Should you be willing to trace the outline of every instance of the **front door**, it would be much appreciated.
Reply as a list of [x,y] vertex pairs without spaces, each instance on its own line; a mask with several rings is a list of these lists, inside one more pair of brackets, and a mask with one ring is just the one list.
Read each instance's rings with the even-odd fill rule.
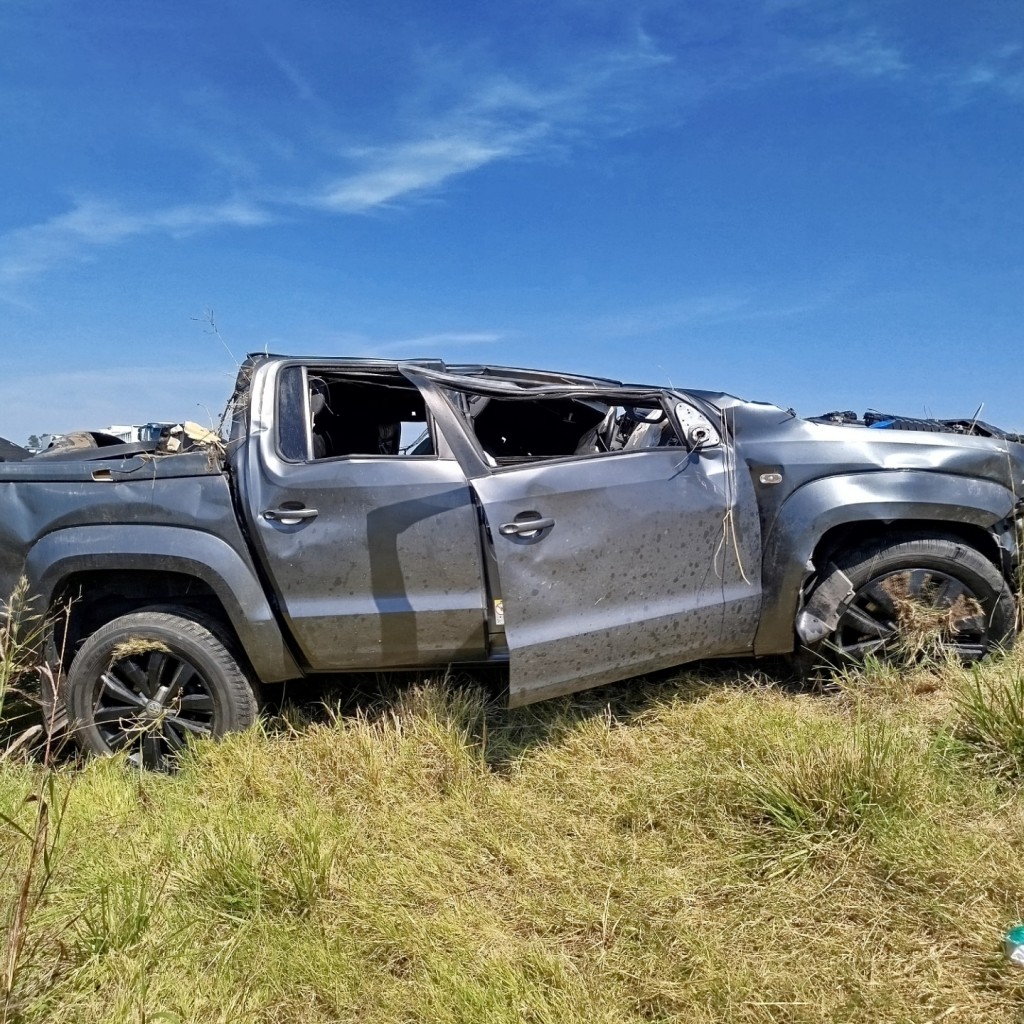
[[[557,391],[544,395],[435,375],[441,383],[471,396],[450,403],[468,443],[458,453],[481,506],[498,577],[510,662],[510,701],[513,706],[705,657],[751,650],[761,604],[757,507],[749,476],[737,472],[729,444],[697,410],[649,395],[631,393],[630,415],[641,420],[624,441],[621,393]],[[473,391],[488,396],[488,402],[473,400]]]

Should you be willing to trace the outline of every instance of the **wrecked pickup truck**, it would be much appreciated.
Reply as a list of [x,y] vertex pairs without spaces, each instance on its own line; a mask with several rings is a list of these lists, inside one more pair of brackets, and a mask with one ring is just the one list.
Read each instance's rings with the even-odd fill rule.
[[52,646],[70,728],[84,749],[104,753],[126,748],[139,764],[166,766],[194,735],[218,735],[254,722],[261,686],[346,672],[508,663],[508,701],[514,706],[706,657],[807,653],[852,658],[887,650],[898,639],[907,605],[935,612],[942,646],[970,659],[1013,641],[1024,444],[974,421],[862,421],[848,413],[806,420],[773,405],[744,402],[726,394],[635,385],[579,375],[426,361],[259,356],[242,366],[222,432],[169,454],[164,442],[123,444],[103,435],[31,457],[13,444],[0,448],[0,592],[11,593],[21,577],[56,622]]

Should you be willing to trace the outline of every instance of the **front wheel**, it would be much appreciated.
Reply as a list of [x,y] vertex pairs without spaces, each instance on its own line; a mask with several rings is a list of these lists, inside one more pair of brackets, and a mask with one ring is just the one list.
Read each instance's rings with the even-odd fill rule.
[[127,750],[129,761],[145,769],[172,770],[191,738],[216,737],[254,724],[259,710],[252,685],[216,631],[201,620],[167,612],[145,611],[125,615],[109,622],[89,637],[75,656],[67,676],[65,692],[71,733],[83,750],[102,755]]
[[869,655],[885,659],[911,660],[922,655],[949,654],[966,661],[977,660],[996,648],[1011,646],[1015,632],[1016,610],[1012,592],[999,570],[982,554],[955,537],[879,539],[839,555],[808,599],[813,602],[815,593],[847,594],[835,608],[827,609],[836,622],[831,633],[796,656],[800,669],[862,661]]

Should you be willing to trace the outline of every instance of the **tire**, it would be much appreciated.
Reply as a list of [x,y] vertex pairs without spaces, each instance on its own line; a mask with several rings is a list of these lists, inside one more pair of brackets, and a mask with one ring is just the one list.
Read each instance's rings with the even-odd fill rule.
[[258,702],[252,685],[219,633],[218,626],[189,612],[141,611],[116,618],[93,633],[78,651],[67,674],[64,692],[71,734],[83,751],[106,756],[126,749],[129,762],[148,769],[172,770],[192,737],[216,737],[252,726],[258,715]]
[[[925,653],[948,653],[968,662],[977,660],[997,649],[1011,646],[1015,635],[1016,611],[1013,593],[1000,572],[986,557],[960,539],[950,536],[881,538],[839,554],[814,589],[828,593],[853,592],[853,596],[829,611],[839,618],[835,628],[827,637],[798,651],[795,659],[798,671],[807,676],[820,669],[861,662],[870,654],[883,660],[910,659]],[[914,609],[923,609],[928,643],[923,643],[920,623],[915,630],[912,617]],[[841,572],[849,581],[849,588],[839,576]]]

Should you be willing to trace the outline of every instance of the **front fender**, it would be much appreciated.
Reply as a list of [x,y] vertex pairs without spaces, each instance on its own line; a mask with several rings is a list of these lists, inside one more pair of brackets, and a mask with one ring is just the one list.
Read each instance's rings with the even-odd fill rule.
[[1010,515],[1016,502],[1010,489],[988,480],[918,470],[887,470],[825,477],[801,486],[786,499],[766,532],[763,567],[764,609],[755,641],[755,654],[786,653],[794,648],[794,622],[803,585],[815,567],[810,560],[820,540],[830,529],[848,524],[870,522],[898,525],[900,520],[933,522],[939,528],[945,523],[966,523],[990,530]]
[[31,547],[24,568],[33,594],[38,594],[49,606],[62,583],[73,573],[95,571],[162,571],[182,574],[205,582],[218,597],[259,680],[272,683],[301,675],[289,652],[254,569],[226,541],[201,531],[167,526],[89,525],[62,529],[47,534]]

